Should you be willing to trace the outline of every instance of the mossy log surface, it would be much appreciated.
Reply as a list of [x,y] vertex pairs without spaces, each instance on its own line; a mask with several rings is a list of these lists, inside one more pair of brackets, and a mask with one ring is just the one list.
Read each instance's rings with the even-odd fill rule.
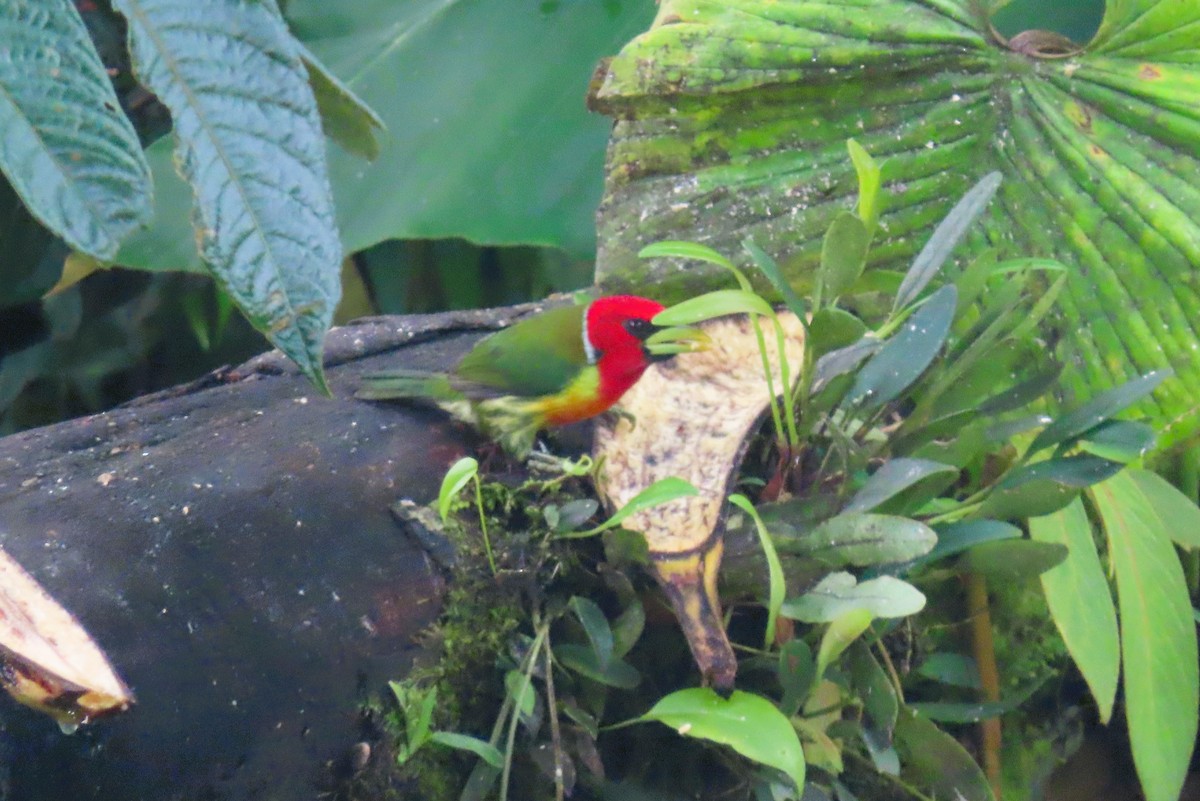
[[0,697],[0,796],[17,801],[76,799],[311,799],[337,779],[331,773],[364,738],[359,711],[368,696],[407,672],[421,652],[414,637],[438,615],[443,586],[438,570],[392,518],[387,507],[400,496],[426,502],[435,495],[445,468],[476,444],[469,433],[435,411],[352,399],[358,375],[386,367],[447,368],[480,333],[510,321],[518,309],[362,321],[329,334],[326,356],[334,398],[323,398],[276,353],[100,414],[0,439],[0,544],[88,629],[138,698],[132,710],[64,736],[51,719]]

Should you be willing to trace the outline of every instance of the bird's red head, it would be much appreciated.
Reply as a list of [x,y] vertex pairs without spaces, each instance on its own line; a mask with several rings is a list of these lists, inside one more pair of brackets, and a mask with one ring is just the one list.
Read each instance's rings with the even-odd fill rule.
[[601,384],[600,391],[609,404],[613,403],[640,378],[653,359],[644,346],[645,340],[659,329],[650,320],[665,308],[655,301],[635,296],[609,296],[596,299],[588,307],[585,315],[583,336],[589,362],[596,364],[600,372]]

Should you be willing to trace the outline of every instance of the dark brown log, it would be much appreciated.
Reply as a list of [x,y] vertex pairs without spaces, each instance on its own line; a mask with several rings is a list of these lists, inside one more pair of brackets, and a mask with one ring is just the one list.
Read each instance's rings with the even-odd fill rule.
[[511,319],[515,310],[370,320],[332,332],[326,345],[333,399],[322,398],[276,353],[102,414],[0,439],[0,544],[84,625],[138,698],[131,711],[64,736],[51,719],[0,697],[0,798],[21,801],[104,799],[310,799],[329,786],[328,766],[350,752],[362,756],[359,708],[368,695],[407,673],[420,650],[413,637],[438,614],[441,578],[421,548],[404,536],[387,509],[396,498],[432,499],[447,466],[472,448],[474,437],[436,411],[358,401],[350,397],[361,372],[396,366],[446,368],[478,335]]

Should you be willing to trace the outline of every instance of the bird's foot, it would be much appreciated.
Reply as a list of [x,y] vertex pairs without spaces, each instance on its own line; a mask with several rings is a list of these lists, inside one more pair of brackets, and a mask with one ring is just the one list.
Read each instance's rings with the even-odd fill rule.
[[562,457],[552,453],[539,441],[537,445],[526,458],[526,466],[530,472],[553,478],[560,478],[583,477],[591,473],[594,467],[594,462],[589,454],[583,454],[577,459]]

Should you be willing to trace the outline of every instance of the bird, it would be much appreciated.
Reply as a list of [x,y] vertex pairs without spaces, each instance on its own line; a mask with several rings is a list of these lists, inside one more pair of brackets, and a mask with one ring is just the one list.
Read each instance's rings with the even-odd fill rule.
[[529,455],[539,431],[588,419],[611,409],[652,363],[705,347],[705,337],[697,328],[656,326],[652,321],[665,307],[652,299],[629,295],[600,296],[586,305],[556,307],[525,319],[479,341],[450,371],[444,373],[409,370],[388,370],[365,375],[355,397],[368,400],[408,399],[431,402],[456,418],[473,426],[517,459]]

